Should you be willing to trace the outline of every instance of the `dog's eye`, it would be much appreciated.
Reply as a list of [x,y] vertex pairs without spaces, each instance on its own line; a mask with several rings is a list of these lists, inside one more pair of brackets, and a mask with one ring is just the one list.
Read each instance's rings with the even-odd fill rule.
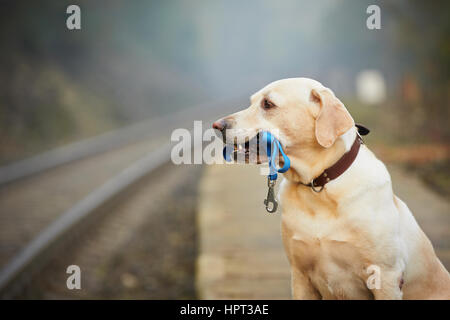
[[276,105],[271,102],[271,101],[267,99],[263,99],[262,102],[262,107],[265,109],[270,109],[276,107]]

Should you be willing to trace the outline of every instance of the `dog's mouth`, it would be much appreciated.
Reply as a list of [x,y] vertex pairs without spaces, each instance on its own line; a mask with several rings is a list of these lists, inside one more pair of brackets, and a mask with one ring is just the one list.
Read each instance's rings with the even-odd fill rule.
[[261,141],[259,132],[252,138],[246,138],[244,143],[237,143],[237,138],[235,138],[233,144],[226,144],[227,148],[229,148],[233,150],[230,155],[233,160],[238,163],[253,163],[258,164],[263,163],[262,158],[260,142]]
[[262,133],[258,132],[255,136],[251,138],[247,138],[244,143],[238,143],[236,138],[234,139],[234,143],[225,145],[233,150],[230,155],[233,160],[238,163],[253,164],[263,164],[268,163],[268,159],[266,151],[266,147],[261,138]]

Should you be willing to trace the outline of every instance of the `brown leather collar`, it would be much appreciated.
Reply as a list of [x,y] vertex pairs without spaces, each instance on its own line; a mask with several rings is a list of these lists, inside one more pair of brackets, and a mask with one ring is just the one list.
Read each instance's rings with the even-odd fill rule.
[[354,161],[359,151],[361,144],[363,144],[363,141],[359,134],[356,134],[355,140],[350,150],[343,155],[335,164],[328,168],[323,171],[322,174],[317,177],[310,183],[305,185],[311,187],[313,191],[320,192],[324,188],[325,184],[337,178],[347,170],[351,165]]

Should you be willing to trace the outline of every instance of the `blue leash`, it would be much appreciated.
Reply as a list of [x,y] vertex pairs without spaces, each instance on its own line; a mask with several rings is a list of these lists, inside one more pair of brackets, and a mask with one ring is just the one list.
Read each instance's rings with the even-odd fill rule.
[[[277,173],[283,173],[287,171],[290,167],[290,160],[285,153],[280,143],[270,132],[264,131],[262,134],[262,139],[263,143],[266,143],[266,153],[269,160],[269,166],[270,172],[268,176],[270,180],[276,180],[278,176]],[[279,151],[284,160],[284,164],[282,168],[277,169],[276,164],[276,158]]]
[[[279,141],[268,131],[264,131],[261,135],[263,145],[266,144],[266,154],[268,158],[269,169],[268,182],[268,192],[267,197],[264,201],[265,206],[267,211],[271,213],[276,212],[278,204],[275,198],[274,191],[274,187],[279,173],[283,173],[287,171],[290,167],[290,161],[289,157],[285,154],[283,149]],[[232,161],[231,156],[234,150],[234,147],[224,146],[223,153],[224,159],[228,162]],[[284,164],[282,168],[277,168],[276,163],[276,159],[279,152],[284,160]]]

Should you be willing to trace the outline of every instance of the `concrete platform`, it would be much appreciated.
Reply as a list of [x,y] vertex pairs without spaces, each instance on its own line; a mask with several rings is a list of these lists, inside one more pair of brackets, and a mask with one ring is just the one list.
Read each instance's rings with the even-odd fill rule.
[[288,263],[283,250],[280,234],[280,214],[268,214],[264,209],[263,200],[266,194],[266,177],[259,175],[259,168],[255,166],[231,165],[216,165],[206,167],[200,187],[200,199],[198,217],[199,243],[199,256],[197,264],[197,290],[200,299],[290,299],[290,275]]

